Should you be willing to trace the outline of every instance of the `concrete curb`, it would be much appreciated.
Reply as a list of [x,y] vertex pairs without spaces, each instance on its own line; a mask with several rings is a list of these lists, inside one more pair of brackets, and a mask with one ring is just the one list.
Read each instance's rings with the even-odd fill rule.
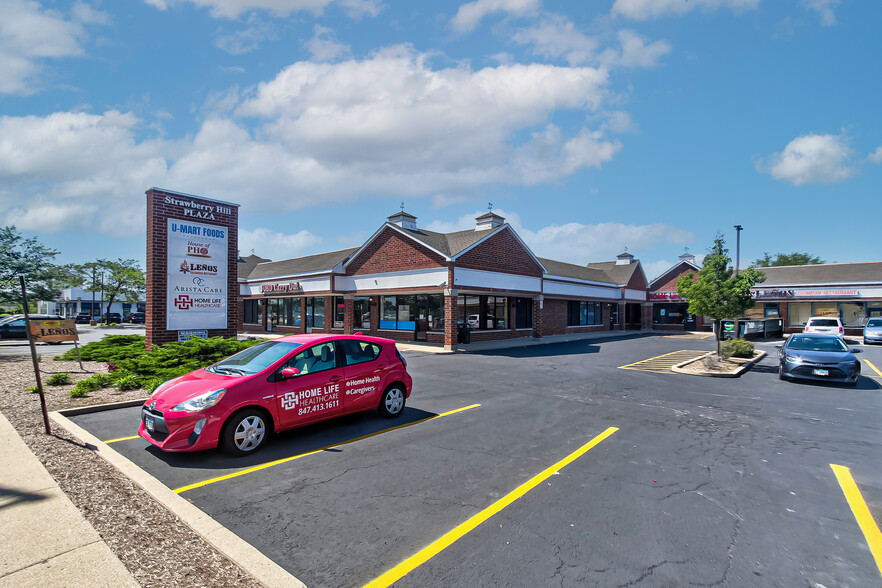
[[282,587],[305,588],[305,585],[255,548],[185,499],[174,492],[148,473],[58,412],[54,411],[49,414],[53,421],[64,428],[85,444],[94,448],[100,456],[143,489],[206,541],[264,586],[269,587]]
[[58,413],[64,416],[74,416],[124,408],[139,406],[143,405],[147,398],[142,399],[133,400],[80,407],[59,410]]
[[672,366],[672,371],[689,375],[705,377],[732,378],[737,378],[766,356],[768,353],[764,351],[759,351],[757,356],[741,365],[738,369],[733,372],[722,373],[710,372],[693,372],[682,369],[686,365],[703,359],[715,353],[715,351],[704,354],[696,358],[688,360]]

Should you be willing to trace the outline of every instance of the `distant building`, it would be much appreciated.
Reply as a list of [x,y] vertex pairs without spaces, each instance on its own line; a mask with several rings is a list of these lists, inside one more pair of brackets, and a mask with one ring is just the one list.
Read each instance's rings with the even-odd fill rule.
[[138,297],[139,301],[133,304],[125,301],[115,300],[108,312],[106,293],[86,291],[78,287],[64,289],[58,299],[53,301],[38,301],[38,312],[49,314],[59,314],[63,316],[72,318],[81,313],[89,313],[93,316],[99,316],[106,312],[117,313],[124,317],[134,312],[146,312],[146,293],[141,293]]

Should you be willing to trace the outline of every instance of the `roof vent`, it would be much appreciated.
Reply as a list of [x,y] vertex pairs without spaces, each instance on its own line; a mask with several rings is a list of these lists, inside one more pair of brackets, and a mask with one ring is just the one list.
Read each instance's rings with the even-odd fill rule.
[[616,265],[628,265],[634,262],[634,256],[626,251],[616,256],[617,258]]
[[417,217],[407,213],[402,210],[402,211],[388,217],[388,222],[395,225],[399,226],[404,229],[417,230]]
[[502,226],[505,222],[505,218],[491,212],[488,212],[476,218],[476,225],[475,230],[478,231],[493,229]]

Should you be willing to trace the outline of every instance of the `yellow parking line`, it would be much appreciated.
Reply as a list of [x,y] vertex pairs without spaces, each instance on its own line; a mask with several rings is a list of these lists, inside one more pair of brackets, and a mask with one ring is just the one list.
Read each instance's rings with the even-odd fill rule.
[[681,350],[661,355],[618,367],[618,369],[623,369],[656,373],[675,373],[670,370],[672,366],[692,358],[708,353],[706,350]]
[[112,439],[103,441],[103,443],[108,444],[123,441],[135,439],[139,439],[141,437],[138,435],[132,435],[134,436],[130,436]]
[[848,503],[867,541],[880,573],[882,575],[882,534],[876,524],[848,468],[840,465],[830,464],[842,489]]
[[403,428],[426,422],[481,406],[481,404],[475,404],[453,410],[412,422],[385,429],[380,431],[319,448],[315,450],[269,462],[228,474],[174,489],[174,493],[182,493],[190,490],[258,471],[318,453],[330,449],[338,447]]
[[367,584],[363,588],[385,588],[393,584],[424,563],[442,551],[525,494],[594,447],[619,429],[615,427],[610,427],[571,454],[549,467],[488,507],[473,516],[415,554]]
[[872,369],[881,377],[882,377],[882,371],[879,370],[873,363],[866,359],[864,359],[865,363]]

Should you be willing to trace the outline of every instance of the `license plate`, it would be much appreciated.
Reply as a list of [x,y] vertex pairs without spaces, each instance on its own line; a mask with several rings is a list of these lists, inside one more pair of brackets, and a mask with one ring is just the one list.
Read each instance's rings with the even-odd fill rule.
[[823,376],[828,376],[830,372],[826,369],[814,369],[813,372],[814,375]]
[[151,416],[145,416],[145,425],[146,429],[150,432],[154,432],[154,418]]

